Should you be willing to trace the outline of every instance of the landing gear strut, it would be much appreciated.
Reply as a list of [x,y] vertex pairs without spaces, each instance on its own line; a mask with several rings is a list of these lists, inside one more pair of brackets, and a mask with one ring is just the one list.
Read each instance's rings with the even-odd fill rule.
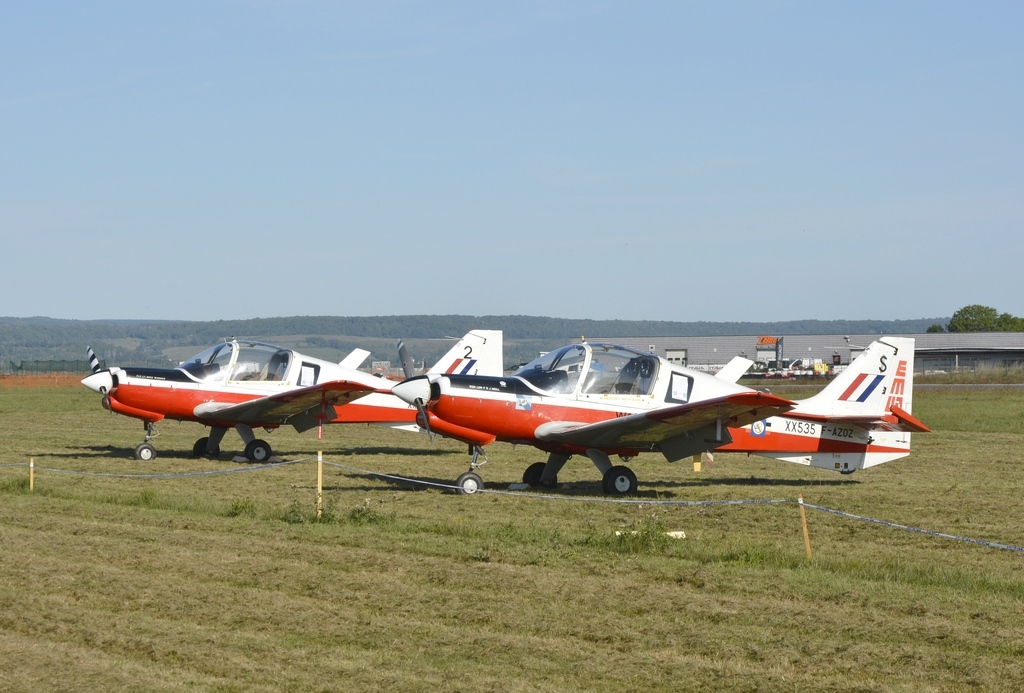
[[570,455],[550,453],[547,462],[539,462],[531,464],[525,471],[523,475],[523,483],[533,487],[541,487],[552,488],[557,485],[557,475],[566,462],[570,459]]
[[[245,444],[244,455],[250,462],[266,462],[273,454],[270,444],[263,440],[257,439],[248,425],[239,424],[234,427],[239,434]],[[192,453],[193,458],[204,458],[216,459],[220,453],[220,444],[227,431],[225,427],[211,427],[210,435],[197,440],[193,446]]]
[[[636,476],[628,467],[621,465],[613,465],[608,455],[601,450],[589,449],[586,453],[602,475],[602,490],[609,495],[622,496],[633,495],[637,492],[638,484]],[[565,463],[570,459],[569,455],[551,453],[547,462],[538,462],[530,465],[523,474],[523,482],[532,487],[554,487],[557,483],[557,474]]]
[[220,444],[225,434],[227,429],[222,427],[211,427],[210,435],[197,440],[193,446],[192,453],[193,458],[203,458],[216,459],[220,453]]
[[266,441],[256,438],[250,426],[243,424],[236,424],[234,428],[245,444],[244,454],[247,459],[252,462],[266,462],[272,455],[272,448]]
[[153,422],[147,421],[144,423],[146,431],[144,442],[138,445],[134,451],[134,459],[142,461],[150,461],[156,458],[156,452],[154,446],[150,444],[151,440],[159,435]]
[[[472,458],[470,465],[470,470],[459,476],[456,481],[457,491],[460,495],[471,495],[477,493],[485,487],[482,478],[474,471],[488,461],[486,456],[481,447],[475,445],[470,447]],[[478,461],[480,457],[483,457],[483,462]]]

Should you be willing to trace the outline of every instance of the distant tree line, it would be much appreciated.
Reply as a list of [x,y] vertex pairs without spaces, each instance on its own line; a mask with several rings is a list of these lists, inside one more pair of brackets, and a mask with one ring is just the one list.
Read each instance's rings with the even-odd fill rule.
[[926,332],[933,333],[947,332],[952,333],[995,332],[1024,332],[1024,318],[1014,316],[1008,313],[999,313],[996,308],[977,304],[973,304],[959,308],[945,326],[938,324],[932,324]]
[[92,346],[107,362],[122,365],[168,365],[165,348],[192,346],[196,351],[229,337],[241,337],[271,341],[283,336],[301,335],[307,345],[347,351],[367,340],[432,339],[461,336],[471,329],[503,329],[509,358],[519,344],[524,358],[533,358],[539,349],[551,349],[583,336],[590,338],[815,334],[904,334],[921,333],[937,319],[836,321],[809,320],[778,322],[692,322],[567,319],[521,315],[503,316],[420,315],[359,317],[309,316],[222,321],[147,321],[101,320],[85,321],[43,318],[0,318],[0,364],[10,361],[83,358],[86,346]]

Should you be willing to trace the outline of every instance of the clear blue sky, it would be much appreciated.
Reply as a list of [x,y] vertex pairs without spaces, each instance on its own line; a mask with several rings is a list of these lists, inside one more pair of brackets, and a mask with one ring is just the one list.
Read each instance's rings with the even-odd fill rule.
[[972,302],[1024,316],[1024,2],[367,2],[206,0],[199,2],[2,2],[0,10],[0,315],[72,318],[226,319],[300,315],[453,314],[532,314],[571,318],[692,320],[903,319],[946,316]]

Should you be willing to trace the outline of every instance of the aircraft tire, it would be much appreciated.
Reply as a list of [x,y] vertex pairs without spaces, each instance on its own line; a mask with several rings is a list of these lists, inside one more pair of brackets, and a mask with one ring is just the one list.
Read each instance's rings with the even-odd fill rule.
[[272,455],[272,450],[270,445],[265,441],[258,439],[252,441],[246,445],[244,453],[246,458],[253,462],[266,462]]
[[484,486],[482,478],[474,472],[466,472],[458,477],[456,481],[459,495],[472,495],[478,493]]
[[528,466],[523,475],[523,483],[524,483],[532,487],[537,487],[541,485],[541,478],[546,464],[543,462],[537,462]]
[[617,465],[609,469],[602,479],[602,486],[605,493],[609,495],[616,495],[620,496],[635,495],[638,489],[638,482],[636,476],[627,466]]
[[198,459],[206,456],[206,449],[208,441],[208,437],[204,437],[197,440],[193,446],[192,451],[192,458]]
[[134,454],[135,460],[146,461],[150,461],[156,458],[156,452],[154,447],[147,443],[142,443],[135,448]]

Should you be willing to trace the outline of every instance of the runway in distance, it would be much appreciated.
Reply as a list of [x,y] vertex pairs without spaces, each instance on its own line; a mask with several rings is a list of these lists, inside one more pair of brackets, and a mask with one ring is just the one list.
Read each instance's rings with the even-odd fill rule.
[[[261,427],[269,431],[286,424],[301,432],[330,423],[368,423],[416,430],[416,409],[391,394],[395,382],[356,369],[370,353],[358,348],[337,364],[257,341],[230,339],[206,349],[171,369],[141,368],[100,368],[92,348],[88,349],[93,372],[81,381],[86,387],[102,395],[103,406],[112,412],[142,420],[146,431],[144,441],[135,448],[135,459],[153,460],[157,453],[151,442],[157,433],[154,425],[165,419],[197,422],[210,427],[210,434],[195,441],[192,452],[194,457],[218,457],[223,436],[233,427],[243,441],[245,457],[254,462],[267,461],[272,455],[271,445],[255,435],[254,429]],[[500,375],[502,371],[502,332],[476,329],[463,336],[427,373],[438,375]]]
[[914,339],[883,336],[872,344],[817,395],[798,402],[737,384],[752,362],[738,356],[716,375],[691,370],[649,353],[607,343],[576,343],[541,356],[510,375],[500,377],[434,373],[410,378],[393,387],[393,394],[420,409],[418,422],[432,431],[469,443],[473,452],[470,469],[455,482],[463,494],[476,492],[484,484],[477,471],[484,446],[496,441],[531,445],[549,454],[546,461],[529,465],[522,480],[531,486],[553,486],[562,467],[574,454],[588,457],[601,473],[604,493],[615,495],[636,494],[638,481],[630,467],[610,461],[616,455],[624,462],[643,452],[660,452],[669,462],[716,450],[752,453],[847,474],[910,454],[910,433],[930,430],[912,415]]

